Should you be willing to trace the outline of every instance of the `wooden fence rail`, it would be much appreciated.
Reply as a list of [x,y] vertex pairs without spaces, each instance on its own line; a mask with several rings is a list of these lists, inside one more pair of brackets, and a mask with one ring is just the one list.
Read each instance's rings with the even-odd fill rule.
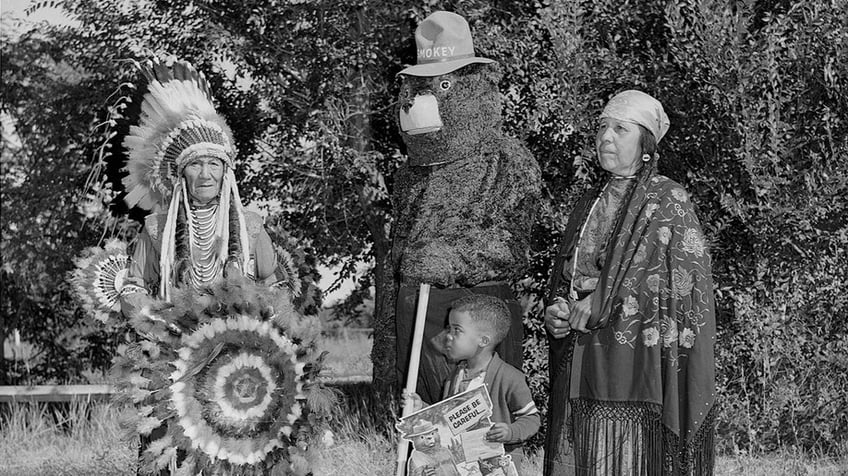
[[[69,402],[73,400],[108,400],[115,391],[113,386],[105,384],[98,384],[94,385],[45,385],[23,386],[0,386],[0,403],[27,402]],[[370,337],[374,330],[370,328],[349,328],[341,327],[325,330],[323,334],[336,338],[348,339],[362,336]],[[366,375],[334,376],[318,377],[323,382],[327,384],[347,384],[371,381],[371,377]]]
[[33,401],[40,402],[68,402],[74,400],[104,400],[110,398],[115,389],[110,385],[100,384],[102,385],[46,385],[24,386],[0,386],[0,403],[23,402]]
[[339,327],[335,328],[324,329],[322,332],[325,336],[348,339],[354,336],[362,336],[370,338],[373,333],[373,328],[355,328]]
[[[115,392],[114,386],[103,384],[95,385],[46,385],[24,386],[0,386],[0,403],[31,402],[69,402],[75,400],[108,400]],[[341,376],[319,377],[319,380],[328,385],[333,385],[370,382],[371,376]]]

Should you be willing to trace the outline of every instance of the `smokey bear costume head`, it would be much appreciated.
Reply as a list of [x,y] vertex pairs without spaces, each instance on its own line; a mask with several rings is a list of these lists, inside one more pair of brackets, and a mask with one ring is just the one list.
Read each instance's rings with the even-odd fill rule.
[[419,63],[400,71],[401,85],[398,101],[399,130],[407,148],[410,166],[423,166],[451,162],[480,154],[480,144],[487,144],[487,136],[501,134],[501,102],[498,84],[502,76],[499,66],[492,60],[475,56],[469,27],[464,18],[451,12],[437,11],[426,18],[418,27],[415,33]]
[[411,112],[417,103],[425,103],[429,113],[439,118],[442,126],[437,129],[420,133],[404,131],[402,123],[400,132],[407,149],[410,166],[432,165],[458,160],[479,154],[481,144],[487,143],[488,136],[499,136],[501,128],[501,99],[497,84],[502,75],[498,64],[472,64],[452,72],[432,77],[420,77],[403,75],[398,104],[398,117]]

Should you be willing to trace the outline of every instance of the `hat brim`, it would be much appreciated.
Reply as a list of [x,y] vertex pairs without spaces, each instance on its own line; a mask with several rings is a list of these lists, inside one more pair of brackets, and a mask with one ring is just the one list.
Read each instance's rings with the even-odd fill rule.
[[433,427],[433,428],[426,431],[408,434],[403,436],[405,437],[404,438],[410,439],[416,437],[425,435],[439,431],[437,427]]
[[485,64],[496,63],[496,61],[487,58],[477,57],[472,57],[456,60],[421,64],[410,66],[400,71],[397,75],[404,75],[424,77],[430,77],[443,75],[454,71],[470,64],[477,63]]

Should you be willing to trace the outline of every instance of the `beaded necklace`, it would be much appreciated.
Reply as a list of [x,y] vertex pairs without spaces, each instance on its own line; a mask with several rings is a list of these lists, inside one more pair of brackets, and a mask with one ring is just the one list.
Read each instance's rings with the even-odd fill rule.
[[[634,179],[636,175],[626,176],[621,176],[613,175],[609,181],[605,185],[594,201],[580,229],[572,258],[572,263],[571,278],[569,284],[569,295],[571,302],[578,301],[578,293],[574,286],[575,281],[577,278],[577,267],[579,254],[581,250],[580,245],[583,241],[584,235],[590,222],[591,222],[597,207],[608,190],[613,187],[613,181]],[[625,206],[625,203],[620,203],[619,206]]]
[[190,277],[192,286],[196,289],[208,284],[219,276],[223,263],[216,257],[216,213],[219,209],[217,204],[211,207],[203,208],[192,208],[190,212],[192,216],[191,231],[191,270]]

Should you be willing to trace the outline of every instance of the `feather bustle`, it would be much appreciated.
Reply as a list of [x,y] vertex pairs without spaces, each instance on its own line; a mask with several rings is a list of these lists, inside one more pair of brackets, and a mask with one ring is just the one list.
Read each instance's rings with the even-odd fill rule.
[[71,276],[71,281],[76,297],[83,307],[95,318],[103,322],[107,322],[113,313],[117,312],[118,297],[121,290],[117,287],[122,285],[123,277],[122,272],[128,267],[129,261],[125,243],[116,239],[108,241],[103,247],[92,247],[85,249],[80,257],[74,260],[75,268]]

